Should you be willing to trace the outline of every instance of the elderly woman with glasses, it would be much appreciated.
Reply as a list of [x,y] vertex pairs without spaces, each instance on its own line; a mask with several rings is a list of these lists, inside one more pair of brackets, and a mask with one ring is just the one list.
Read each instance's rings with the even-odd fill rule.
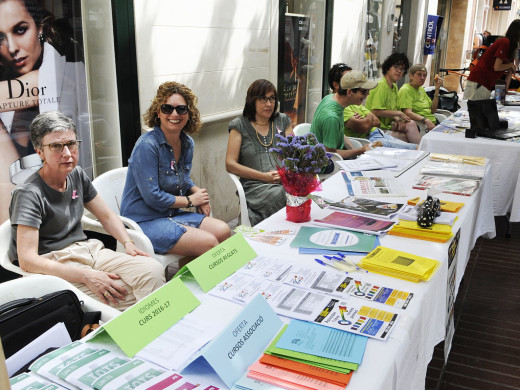
[[[83,292],[107,304],[111,304],[121,310],[129,307],[165,283],[164,272],[160,263],[150,258],[133,243],[119,217],[115,215],[97,193],[84,171],[78,165],[80,140],[78,140],[76,126],[70,118],[57,111],[51,111],[37,115],[31,125],[31,140],[44,165],[14,191],[9,209],[11,221],[11,240],[9,250],[9,259],[18,261],[22,269],[32,273],[48,274],[60,277],[72,283]],[[126,253],[118,253],[105,248],[100,241],[86,238],[80,223],[85,207],[101,222],[105,229],[125,247]]]
[[286,203],[285,192],[281,184],[274,160],[268,151],[278,143],[275,134],[286,136],[293,133],[289,117],[285,114],[276,112],[279,103],[275,86],[269,80],[260,79],[253,82],[248,89],[243,114],[231,121],[228,128],[229,135],[226,159],[226,170],[240,177],[245,192],[250,221],[255,225],[284,207]]
[[[197,133],[202,125],[199,112],[196,106],[197,98],[189,88],[182,84],[174,82],[165,82],[159,86],[156,95],[144,116],[145,123],[154,129],[140,137],[136,143],[129,160],[128,171],[121,206],[121,214],[137,222],[144,232],[150,239],[156,253],[165,254],[169,253],[185,256],[199,256],[231,236],[228,224],[209,216],[211,211],[210,197],[206,189],[196,186],[190,177],[195,143],[189,134]],[[196,213],[184,209],[196,207]]]
[[437,111],[439,100],[439,92],[443,82],[442,78],[438,77],[435,78],[435,92],[433,102],[428,96],[423,86],[425,82],[428,73],[426,67],[422,64],[415,64],[410,69],[409,83],[403,85],[398,92],[398,104],[402,111],[410,118],[415,121],[420,121],[427,127],[428,131],[433,129],[436,125],[436,120],[433,114]]
[[395,83],[405,75],[410,65],[407,56],[403,53],[394,53],[385,59],[382,65],[383,76],[379,81],[377,87],[370,91],[365,105],[374,115],[378,117],[381,123],[379,127],[383,130],[389,131],[392,136],[403,141],[415,144],[419,144],[421,137],[416,124],[404,113],[399,109],[398,102],[398,88]]

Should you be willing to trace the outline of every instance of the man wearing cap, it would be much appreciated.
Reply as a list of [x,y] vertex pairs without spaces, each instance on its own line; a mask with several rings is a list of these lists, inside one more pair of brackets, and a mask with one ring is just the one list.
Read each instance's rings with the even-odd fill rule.
[[366,75],[359,71],[354,70],[344,74],[341,79],[340,84],[341,89],[347,90],[351,92],[351,104],[345,108],[343,113],[344,125],[344,132],[347,137],[367,138],[372,142],[379,142],[385,147],[416,150],[418,146],[416,144],[408,143],[387,134],[378,128],[381,124],[379,118],[362,105],[363,102],[371,89],[376,85],[375,81],[367,80]]
[[[358,104],[356,97],[357,93],[349,89],[344,89],[341,84],[346,75],[353,72],[359,72],[364,78],[363,84],[363,89],[369,90],[373,88],[378,84],[374,81],[368,80],[362,72],[345,70],[341,79],[340,88],[332,94],[325,96],[320,103],[314,115],[310,131],[315,135],[319,142],[323,143],[327,151],[337,153],[344,159],[354,158],[368,150],[372,147],[369,143],[360,148],[354,149],[352,145],[344,135],[344,125],[343,112],[346,107],[352,104]],[[350,149],[345,150],[345,142]]]

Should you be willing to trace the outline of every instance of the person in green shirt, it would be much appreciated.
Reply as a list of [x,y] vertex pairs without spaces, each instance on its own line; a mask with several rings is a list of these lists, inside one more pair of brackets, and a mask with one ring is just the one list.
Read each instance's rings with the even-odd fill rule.
[[381,123],[380,128],[383,130],[389,130],[392,136],[403,141],[415,144],[419,144],[421,137],[416,124],[404,112],[400,111],[398,104],[398,89],[395,83],[405,75],[409,67],[409,61],[404,53],[394,53],[385,59],[382,66],[383,78],[380,79],[376,87],[370,93],[366,101],[366,106],[374,115],[378,117]]
[[328,152],[337,153],[345,159],[354,158],[372,148],[372,145],[368,144],[356,149],[352,148],[345,150],[345,141],[350,145],[349,139],[345,140],[343,114],[344,109],[355,102],[355,96],[359,93],[350,88],[343,88],[344,83],[344,79],[353,77],[357,80],[355,85],[358,90],[361,90],[364,95],[371,89],[375,87],[376,82],[367,78],[365,74],[360,71],[344,69],[341,73],[340,88],[332,94],[325,96],[320,103],[314,115],[310,132],[316,135],[319,142],[323,144]]
[[423,86],[425,82],[427,75],[426,67],[422,64],[415,64],[410,69],[410,82],[402,86],[398,93],[398,104],[401,110],[412,120],[421,122],[426,125],[428,131],[432,130],[436,125],[436,120],[433,114],[437,111],[439,99],[439,91],[443,81],[439,76],[435,77],[435,92],[433,102],[428,96]]

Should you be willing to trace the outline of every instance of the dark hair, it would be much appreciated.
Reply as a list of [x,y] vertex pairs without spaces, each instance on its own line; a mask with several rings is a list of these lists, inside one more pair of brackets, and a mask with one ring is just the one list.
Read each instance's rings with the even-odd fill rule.
[[394,53],[392,54],[386,58],[382,65],[382,70],[384,76],[392,66],[403,66],[404,68],[403,76],[406,74],[410,66],[410,64],[406,54],[402,53]]
[[278,98],[276,89],[274,85],[269,81],[265,79],[258,79],[251,84],[248,89],[247,92],[245,104],[243,111],[243,116],[247,118],[251,121],[256,121],[256,100],[269,92],[274,92],[274,96],[276,97],[273,113],[269,119],[271,122],[278,115],[277,111],[278,105]]
[[349,66],[343,63],[335,63],[331,68],[328,73],[328,83],[331,90],[334,90],[333,82],[336,81],[339,85],[343,72],[352,70],[353,69]]
[[516,52],[518,50],[520,38],[520,19],[515,19],[509,26],[506,32],[505,37],[509,39],[510,43],[510,47],[509,58],[515,58]]
[[156,124],[156,122],[161,105],[165,103],[168,98],[174,94],[178,94],[182,96],[186,102],[188,109],[189,119],[183,131],[189,134],[196,133],[200,130],[202,123],[199,110],[196,106],[197,102],[197,98],[190,88],[182,84],[171,81],[169,82],[165,82],[160,85],[157,91],[156,95],[147,111],[144,113],[144,121],[146,125],[153,128]]

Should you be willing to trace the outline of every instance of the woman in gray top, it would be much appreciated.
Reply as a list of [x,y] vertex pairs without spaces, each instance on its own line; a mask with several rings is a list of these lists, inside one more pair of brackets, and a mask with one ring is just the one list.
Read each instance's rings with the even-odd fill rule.
[[277,112],[278,104],[278,99],[275,86],[267,80],[261,79],[252,83],[247,92],[243,115],[231,121],[229,125],[229,137],[226,158],[226,170],[240,177],[245,192],[250,221],[254,226],[285,206],[286,202],[285,193],[278,174],[275,161],[268,151],[278,143],[275,134],[286,136],[293,133],[288,115]]

